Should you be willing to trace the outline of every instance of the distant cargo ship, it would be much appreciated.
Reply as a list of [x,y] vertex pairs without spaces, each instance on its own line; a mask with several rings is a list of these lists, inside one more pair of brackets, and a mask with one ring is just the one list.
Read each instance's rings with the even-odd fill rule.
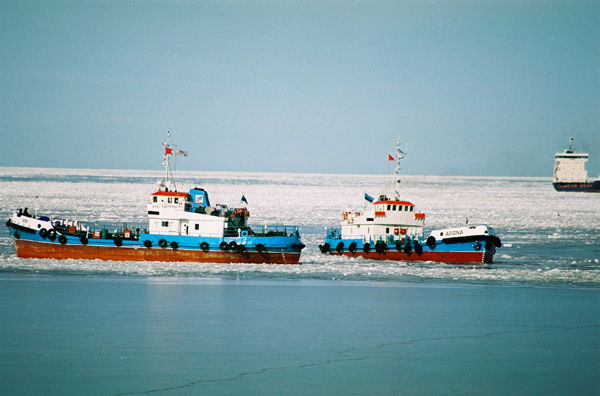
[[588,161],[589,153],[577,153],[573,147],[573,137],[570,137],[569,146],[564,152],[555,154],[555,163],[553,177],[553,185],[556,191],[588,192],[600,192],[600,180],[589,181],[585,164]]

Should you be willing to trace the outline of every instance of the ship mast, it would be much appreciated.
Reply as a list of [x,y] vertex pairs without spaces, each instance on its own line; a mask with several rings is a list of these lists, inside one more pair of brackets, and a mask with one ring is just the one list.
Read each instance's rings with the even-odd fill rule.
[[394,178],[394,188],[395,200],[400,200],[400,186],[401,182],[400,175],[401,165],[400,167],[400,162],[407,154],[401,150],[400,145],[400,139],[398,139],[396,146],[396,164]]
[[569,137],[569,148],[567,152],[568,153],[574,153],[574,151],[572,147],[574,139],[573,137]]
[[170,158],[175,155],[184,156],[184,157],[188,155],[188,152],[177,149],[177,146],[171,144],[170,140],[171,134],[168,130],[166,142],[163,142],[164,149],[163,158],[163,162],[162,164],[165,169],[165,179],[159,182],[159,190],[164,191],[177,191],[176,185],[172,173]]

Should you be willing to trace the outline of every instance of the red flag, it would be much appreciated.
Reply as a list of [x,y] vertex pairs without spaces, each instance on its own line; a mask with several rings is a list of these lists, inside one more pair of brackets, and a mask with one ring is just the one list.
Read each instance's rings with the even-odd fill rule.
[[395,161],[394,157],[392,155],[388,154],[388,160],[391,161]]
[[173,149],[168,147],[165,147],[165,155],[173,155]]

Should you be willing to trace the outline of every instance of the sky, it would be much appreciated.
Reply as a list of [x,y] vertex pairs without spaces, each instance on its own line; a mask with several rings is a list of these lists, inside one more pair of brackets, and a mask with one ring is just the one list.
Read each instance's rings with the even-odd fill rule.
[[119,169],[161,169],[162,143],[168,130],[173,133],[173,141],[191,154],[176,165],[182,170],[381,174],[391,171],[387,158],[399,137],[407,154],[402,172],[417,175],[513,176],[552,176],[553,154],[567,146],[569,136],[574,136],[577,150],[590,152],[589,177],[600,174],[600,1],[468,1],[402,1],[190,1],[130,0],[108,1],[0,0],[0,166]]

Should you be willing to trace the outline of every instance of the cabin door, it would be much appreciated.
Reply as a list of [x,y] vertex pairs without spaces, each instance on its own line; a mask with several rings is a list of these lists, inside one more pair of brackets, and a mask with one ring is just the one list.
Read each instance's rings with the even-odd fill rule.
[[180,226],[180,235],[189,235],[189,224],[187,220],[183,220],[185,221],[181,221]]

